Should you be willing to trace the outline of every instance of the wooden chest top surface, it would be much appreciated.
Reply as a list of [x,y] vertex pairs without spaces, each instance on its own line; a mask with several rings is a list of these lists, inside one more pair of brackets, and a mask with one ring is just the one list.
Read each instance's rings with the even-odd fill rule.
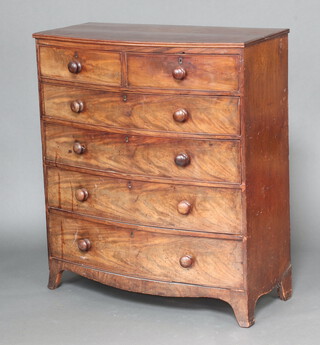
[[102,41],[110,43],[115,42],[135,44],[145,43],[154,45],[161,43],[173,45],[186,45],[190,46],[195,45],[225,46],[242,47],[281,35],[289,32],[289,29],[264,28],[252,28],[189,26],[162,25],[140,24],[89,23],[82,24],[39,32],[33,35],[34,38],[52,38],[60,40]]

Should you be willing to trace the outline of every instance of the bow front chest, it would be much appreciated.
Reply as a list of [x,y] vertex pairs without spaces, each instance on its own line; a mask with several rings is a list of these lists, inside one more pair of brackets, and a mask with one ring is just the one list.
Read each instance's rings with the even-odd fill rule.
[[164,296],[205,297],[222,299],[231,305],[240,326],[248,327],[254,323],[254,310],[257,299],[277,286],[280,299],[287,300],[291,295],[291,275],[289,229],[287,57],[287,30],[88,23],[34,34],[37,52],[49,255],[49,289],[59,286],[63,270],[68,270],[108,285],[131,291]]

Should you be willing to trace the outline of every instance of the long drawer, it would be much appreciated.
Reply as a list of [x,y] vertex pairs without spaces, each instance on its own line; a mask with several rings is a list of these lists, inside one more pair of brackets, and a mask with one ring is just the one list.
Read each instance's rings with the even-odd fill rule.
[[98,176],[55,168],[47,167],[48,206],[65,210],[109,219],[128,223],[170,228],[223,233],[240,234],[242,230],[241,207],[241,191],[237,189],[214,188],[178,185],[125,180]]
[[99,131],[86,130],[53,124],[47,124],[45,129],[46,141],[46,159],[54,162],[81,167],[135,175],[141,175],[172,179],[241,183],[240,156],[240,147],[239,140],[188,140],[176,138],[164,138],[116,134]]
[[109,92],[89,90],[81,88],[60,86],[49,84],[43,84],[44,115],[76,122],[128,129],[167,132],[226,135],[240,135],[239,97],[223,97],[184,95],[159,95]]
[[243,288],[243,282],[242,241],[212,239],[150,232],[133,229],[119,228],[115,225],[109,226],[52,214],[49,218],[50,251],[51,256],[115,273],[155,280],[210,286],[218,286],[222,288]]

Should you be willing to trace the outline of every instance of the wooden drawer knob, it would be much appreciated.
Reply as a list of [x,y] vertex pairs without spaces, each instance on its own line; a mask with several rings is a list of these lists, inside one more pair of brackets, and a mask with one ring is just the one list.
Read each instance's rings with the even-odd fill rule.
[[79,142],[75,142],[73,146],[73,150],[76,154],[80,154],[79,155],[84,153],[86,149],[85,145],[84,145]]
[[81,239],[79,240],[78,241],[78,246],[79,250],[84,251],[84,252],[89,251],[91,247],[91,243],[90,243],[89,239]]
[[175,68],[172,72],[173,77],[177,80],[182,80],[186,77],[187,73],[185,69],[184,68],[180,66],[180,67]]
[[188,112],[186,111],[188,110],[183,109],[179,109],[174,112],[173,117],[176,122],[183,122],[187,121],[187,120],[189,116]]
[[187,255],[180,258],[180,265],[184,268],[188,268],[192,266],[194,262],[193,256],[191,255]]
[[82,101],[78,100],[74,101],[73,100],[70,104],[70,106],[71,110],[75,113],[81,113],[83,110],[84,109],[84,105]]
[[183,215],[188,215],[191,211],[192,205],[186,200],[184,200],[180,202],[179,203],[177,207],[178,212]]
[[79,188],[81,189],[77,189],[75,193],[75,196],[78,201],[83,202],[87,200],[89,195],[88,191],[84,188]]
[[185,153],[180,153],[182,154],[178,154],[175,158],[175,163],[177,166],[184,167],[188,166],[190,163],[190,159],[189,155]]
[[69,72],[74,73],[72,74],[77,74],[81,72],[82,67],[80,62],[76,61],[70,61],[68,64],[68,68]]

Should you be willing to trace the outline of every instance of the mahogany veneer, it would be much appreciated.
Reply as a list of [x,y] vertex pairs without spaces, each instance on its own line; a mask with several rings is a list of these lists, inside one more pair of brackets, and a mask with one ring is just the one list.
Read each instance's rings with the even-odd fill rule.
[[281,299],[286,301],[292,294],[290,254],[288,157],[288,44],[288,30],[111,24],[88,23],[34,34],[37,50],[45,184],[50,277],[48,288],[53,289],[59,286],[63,270],[69,270],[94,280],[125,290],[165,296],[221,298],[231,304],[240,326],[249,328],[254,322],[254,310],[257,299],[277,287]]

